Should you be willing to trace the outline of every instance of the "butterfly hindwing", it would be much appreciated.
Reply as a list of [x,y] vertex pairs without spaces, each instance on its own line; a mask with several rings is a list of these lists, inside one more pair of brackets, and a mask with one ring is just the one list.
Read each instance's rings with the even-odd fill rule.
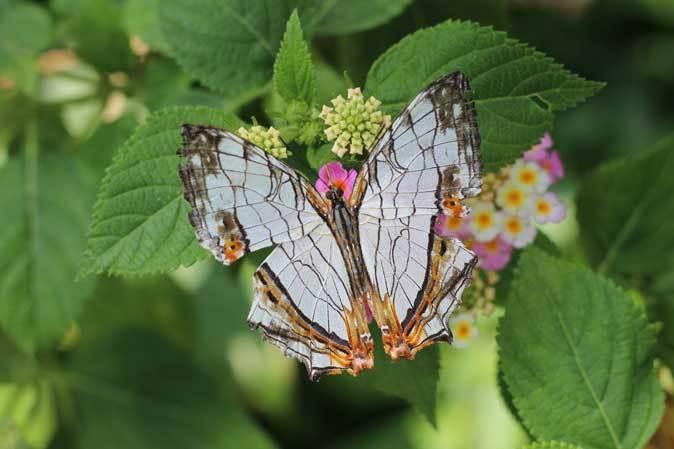
[[279,245],[257,270],[254,276],[254,301],[247,321],[252,328],[261,328],[266,339],[282,349],[286,355],[297,358],[304,363],[313,380],[326,373],[335,374],[345,369],[355,375],[363,368],[371,367],[371,338],[361,309],[353,306],[351,289],[344,262],[336,241],[326,225],[321,225],[309,234],[297,240]]

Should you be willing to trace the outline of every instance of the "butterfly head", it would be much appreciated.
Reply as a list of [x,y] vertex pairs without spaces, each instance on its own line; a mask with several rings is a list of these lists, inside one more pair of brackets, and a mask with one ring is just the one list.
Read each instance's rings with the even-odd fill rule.
[[331,185],[328,189],[325,195],[327,199],[334,203],[341,202],[343,201],[344,197],[344,192],[341,187],[333,185]]

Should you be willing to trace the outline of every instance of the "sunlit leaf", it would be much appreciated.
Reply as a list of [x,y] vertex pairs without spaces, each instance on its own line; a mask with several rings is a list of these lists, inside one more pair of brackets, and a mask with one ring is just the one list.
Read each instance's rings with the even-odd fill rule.
[[506,307],[506,314],[499,326],[498,344],[505,380],[519,414],[531,435],[544,440],[560,440],[579,445],[587,449],[641,449],[655,430],[663,411],[663,392],[654,374],[653,361],[655,334],[644,314],[625,293],[610,281],[593,273],[588,269],[560,261],[532,247],[522,255]]
[[273,79],[276,90],[282,98],[289,102],[296,100],[310,104],[316,94],[316,78],[308,47],[304,40],[298,13],[294,10],[288,21],[281,45],[274,66],[274,74]]
[[474,94],[485,162],[490,170],[516,159],[553,126],[554,112],[576,105],[599,90],[604,84],[585,80],[571,73],[542,53],[499,32],[470,22],[448,21],[436,26],[418,31],[408,36],[392,47],[375,62],[369,71],[366,84],[367,93],[381,100],[385,111],[392,114],[399,112],[423,87],[442,75],[461,70],[468,76]]

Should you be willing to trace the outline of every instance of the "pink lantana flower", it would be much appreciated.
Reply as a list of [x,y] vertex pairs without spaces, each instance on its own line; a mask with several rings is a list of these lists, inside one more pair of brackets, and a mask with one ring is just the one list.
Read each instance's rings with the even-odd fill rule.
[[531,217],[511,216],[505,216],[503,230],[500,237],[506,242],[516,248],[523,248],[534,240],[537,230]]
[[341,190],[345,199],[350,198],[357,175],[356,170],[352,169],[347,171],[340,162],[331,162],[322,166],[319,171],[319,177],[315,184],[316,190],[322,194],[326,194],[331,186]]
[[550,133],[546,132],[541,139],[539,144],[535,145],[532,149],[539,149],[545,151],[550,150],[554,145],[554,143]]
[[488,242],[479,242],[474,245],[472,249],[475,252],[479,258],[480,267],[485,270],[492,271],[498,271],[502,269],[507,265],[511,258],[513,247],[505,242],[499,237],[498,237]]
[[535,200],[534,214],[534,219],[539,223],[559,223],[566,217],[566,207],[559,199],[555,192],[546,192]]
[[523,159],[530,162],[535,162],[550,175],[551,184],[564,177],[564,168],[559,155],[558,151],[549,151],[553,146],[553,142],[549,133],[546,133],[539,144],[535,146],[524,154]]

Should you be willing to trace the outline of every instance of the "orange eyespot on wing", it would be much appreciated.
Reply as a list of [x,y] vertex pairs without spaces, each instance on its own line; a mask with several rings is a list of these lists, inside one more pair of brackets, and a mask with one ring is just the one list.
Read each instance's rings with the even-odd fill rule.
[[183,146],[178,152],[184,159],[179,171],[184,189],[184,195],[191,207],[188,219],[195,229],[197,238],[202,246],[210,251],[218,261],[228,266],[248,252],[299,238],[323,222],[315,207],[321,200],[314,188],[300,175],[287,165],[253,144],[227,131],[209,126],[182,125]]
[[225,255],[225,260],[230,264],[234,262],[240,258],[245,254],[246,244],[242,241],[238,235],[228,238],[224,239],[223,243],[223,247]]
[[466,209],[461,200],[457,195],[451,194],[445,192],[443,201],[442,202],[442,209],[444,213],[450,217],[459,218],[463,218],[466,214]]

